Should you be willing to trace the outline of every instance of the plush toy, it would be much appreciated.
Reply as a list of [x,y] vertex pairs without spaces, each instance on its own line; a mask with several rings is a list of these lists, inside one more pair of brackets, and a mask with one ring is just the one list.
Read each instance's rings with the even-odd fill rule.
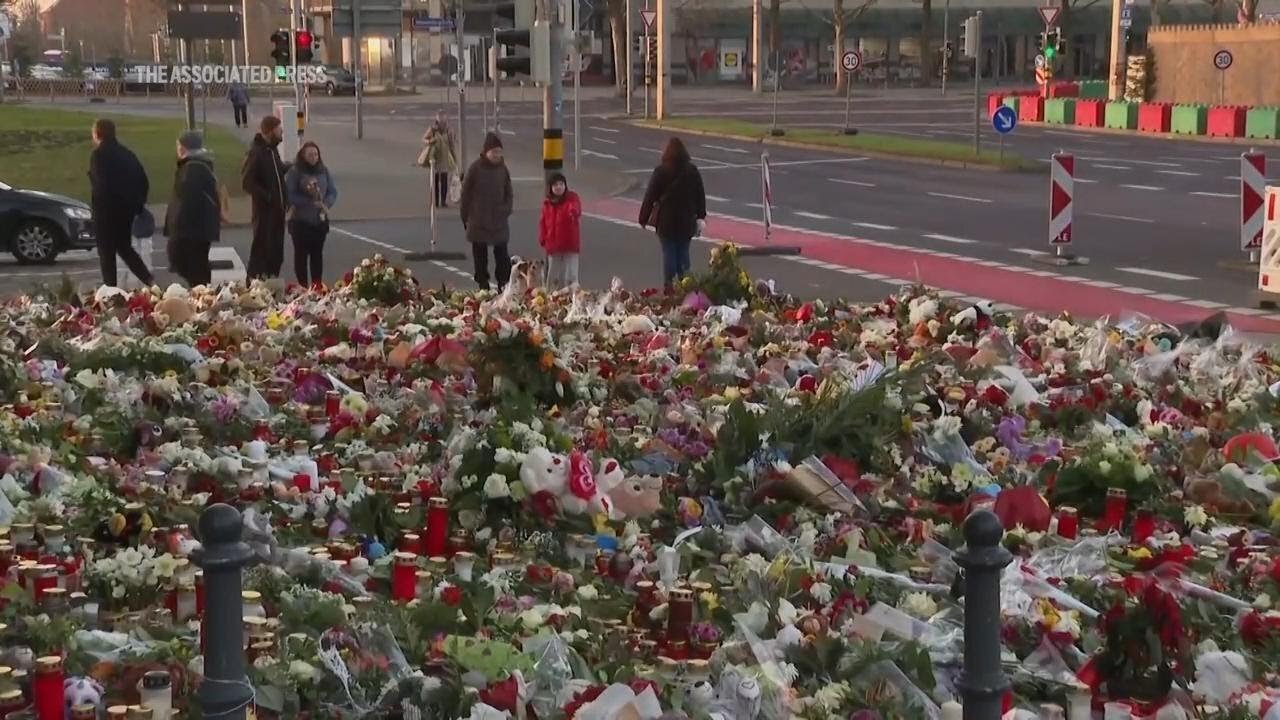
[[656,513],[661,507],[661,492],[663,485],[662,478],[654,476],[640,476],[625,479],[606,492],[619,519],[630,519],[647,517]]
[[70,717],[72,708],[82,705],[93,705],[101,713],[105,691],[102,685],[96,680],[83,676],[79,677],[69,677],[64,680],[64,689],[65,711],[66,716]]
[[587,513],[612,515],[612,502],[599,486],[590,460],[584,453],[574,450],[569,459],[569,473],[568,492],[559,498],[562,507],[570,514],[583,514]]

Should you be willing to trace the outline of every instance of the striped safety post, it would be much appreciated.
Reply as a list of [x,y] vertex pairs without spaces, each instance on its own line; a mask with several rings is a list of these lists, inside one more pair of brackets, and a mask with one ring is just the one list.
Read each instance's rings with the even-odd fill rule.
[[1241,155],[1240,180],[1240,249],[1248,253],[1251,262],[1257,262],[1262,245],[1264,222],[1264,200],[1266,177],[1266,156],[1251,149]]
[[1280,295],[1280,188],[1270,187],[1265,190],[1265,209],[1264,230],[1259,261],[1259,271],[1258,288],[1260,292],[1263,307],[1275,307],[1275,297]]
[[1054,248],[1057,257],[1066,257],[1066,251],[1072,243],[1074,177],[1074,155],[1060,152],[1051,156],[1051,177],[1048,243]]

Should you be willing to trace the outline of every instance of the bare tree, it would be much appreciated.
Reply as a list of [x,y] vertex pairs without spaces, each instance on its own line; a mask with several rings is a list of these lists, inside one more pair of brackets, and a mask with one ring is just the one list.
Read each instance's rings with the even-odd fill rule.
[[1258,10],[1258,0],[1239,0],[1237,5],[1239,21],[1243,24],[1252,24],[1257,22]]
[[1061,32],[1061,36],[1066,39],[1066,49],[1063,56],[1063,78],[1071,78],[1074,74],[1075,49],[1070,40],[1071,36],[1070,25],[1073,12],[1078,10],[1083,11],[1097,4],[1101,0],[1061,0],[1061,9],[1057,21],[1057,25]]
[[627,0],[609,0],[607,5],[611,30],[613,50],[615,83],[616,95],[620,97],[625,96],[627,85],[626,75],[628,71],[625,60],[627,56],[628,48],[627,44],[631,42],[631,38],[626,37],[627,5]]
[[832,0],[832,8],[829,12],[815,10],[801,3],[804,7],[831,27],[833,35],[833,60],[836,76],[836,94],[845,94],[849,78],[841,61],[845,49],[848,27],[869,9],[876,4],[879,0],[855,0],[857,6],[850,8],[846,6],[846,0]]
[[931,83],[933,76],[934,58],[931,48],[932,12],[932,0],[922,0],[922,12],[919,44],[921,77],[924,83]]

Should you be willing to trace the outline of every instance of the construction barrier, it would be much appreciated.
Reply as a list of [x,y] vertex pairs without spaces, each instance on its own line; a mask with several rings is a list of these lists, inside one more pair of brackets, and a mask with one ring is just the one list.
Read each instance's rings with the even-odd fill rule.
[[1044,123],[1074,125],[1077,99],[1073,98],[1049,98],[1044,105]]
[[1277,206],[1280,202],[1280,188],[1268,187],[1265,190],[1265,214],[1263,226],[1262,248],[1260,255],[1258,289],[1264,293],[1275,294],[1280,290],[1280,210]]
[[1075,102],[1075,125],[1082,127],[1103,127],[1105,120],[1104,112],[1105,108],[1104,101],[1093,99],[1080,99]]
[[1018,107],[1019,120],[1026,122],[1042,122],[1044,117],[1044,98],[1038,97],[1022,97]]
[[987,97],[987,116],[990,117],[994,115],[997,109],[1003,105],[1004,95],[996,93],[989,93]]
[[1195,135],[1202,135],[1206,132],[1207,114],[1207,107],[1202,105],[1177,105],[1172,107],[1170,119],[1170,131],[1176,134]]
[[1048,231],[1049,244],[1054,247],[1059,255],[1072,243],[1074,175],[1074,155],[1063,153],[1055,153],[1051,159],[1050,210],[1049,214]]
[[1105,127],[1112,129],[1123,129],[1132,130],[1137,127],[1138,115],[1138,108],[1137,104],[1124,101],[1113,101],[1107,103],[1105,113]]
[[1241,217],[1240,226],[1240,246],[1243,251],[1253,251],[1262,247],[1263,231],[1263,200],[1266,189],[1265,185],[1266,171],[1266,159],[1264,154],[1251,151],[1241,154],[1240,185]]
[[1246,136],[1250,138],[1273,139],[1280,137],[1280,108],[1251,108],[1246,115]]
[[1138,106],[1137,128],[1140,132],[1165,133],[1170,132],[1172,109],[1170,105],[1163,103],[1143,103]]
[[1015,111],[1015,112],[1020,114],[1020,106],[1021,96],[1006,96],[1003,100],[1003,105],[1009,107]]
[[1218,106],[1208,109],[1206,129],[1206,135],[1213,137],[1245,137],[1247,109],[1243,107]]

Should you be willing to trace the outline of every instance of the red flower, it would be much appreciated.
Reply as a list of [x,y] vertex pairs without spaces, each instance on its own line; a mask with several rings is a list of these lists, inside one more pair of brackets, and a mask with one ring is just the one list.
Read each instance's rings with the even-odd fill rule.
[[573,699],[564,707],[564,712],[567,720],[572,720],[575,716],[577,711],[582,707],[596,700],[604,691],[605,687],[601,685],[597,685],[588,688],[574,695]]
[[834,336],[831,332],[823,330],[819,330],[813,332],[808,339],[808,343],[815,348],[831,347],[834,343]]
[[530,497],[530,506],[532,511],[544,521],[549,522],[555,518],[559,511],[558,499],[549,491],[543,490],[536,493]]
[[983,393],[983,398],[989,403],[996,406],[1004,406],[1008,401],[1010,396],[1007,391],[995,384],[992,384],[987,386]]
[[487,688],[480,691],[479,696],[481,701],[500,711],[516,712],[519,702],[519,681],[513,676],[502,681],[490,684]]
[[806,375],[799,377],[794,387],[798,392],[811,393],[816,391],[818,386],[818,382],[816,377],[812,375]]
[[459,606],[463,598],[463,591],[458,586],[450,585],[442,590],[440,596],[440,600],[446,605],[450,607],[455,607]]

